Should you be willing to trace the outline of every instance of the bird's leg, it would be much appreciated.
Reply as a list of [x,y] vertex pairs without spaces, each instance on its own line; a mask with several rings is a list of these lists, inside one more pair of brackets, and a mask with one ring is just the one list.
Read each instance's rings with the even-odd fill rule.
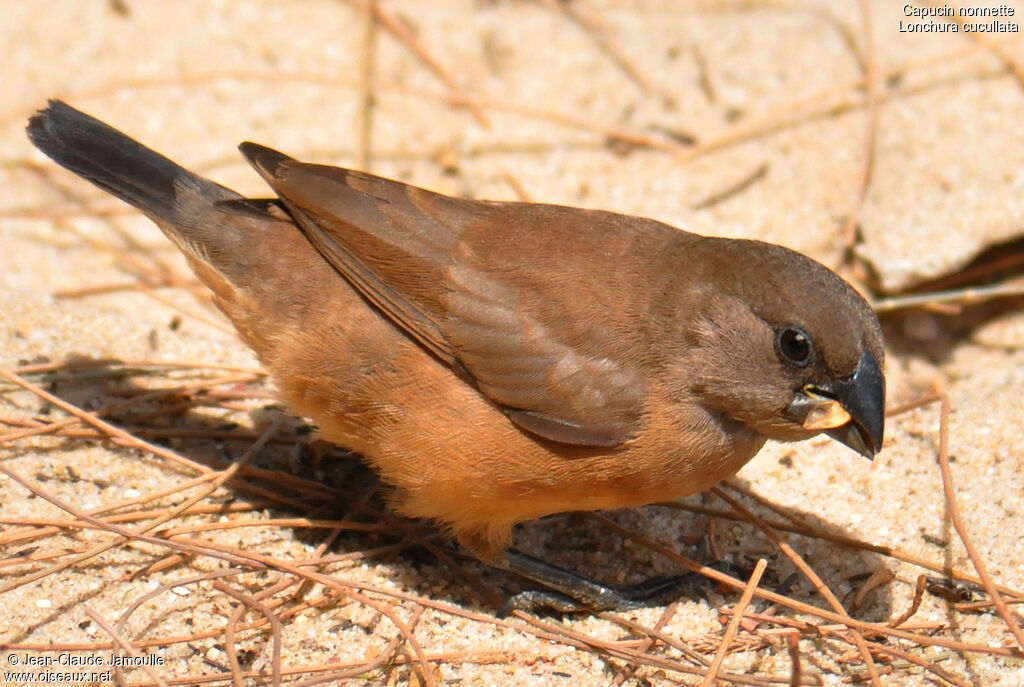
[[682,595],[696,596],[709,581],[706,577],[693,573],[655,577],[627,587],[617,587],[603,584],[517,551],[509,550],[503,563],[494,566],[541,584],[546,590],[528,590],[513,595],[504,605],[499,614],[504,615],[514,610],[532,610],[544,608],[563,613],[610,610],[627,610],[666,603]]

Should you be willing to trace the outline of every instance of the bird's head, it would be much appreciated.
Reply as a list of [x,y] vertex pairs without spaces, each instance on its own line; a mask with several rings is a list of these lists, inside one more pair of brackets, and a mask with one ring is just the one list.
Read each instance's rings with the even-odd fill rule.
[[712,266],[705,282],[715,284],[702,295],[699,312],[687,334],[689,349],[697,353],[686,373],[703,406],[742,423],[768,438],[785,441],[801,440],[822,431],[870,459],[881,449],[884,423],[885,381],[883,374],[884,344],[878,319],[866,301],[838,275],[812,259],[780,246],[754,241],[713,240],[706,245],[714,253],[706,263]]

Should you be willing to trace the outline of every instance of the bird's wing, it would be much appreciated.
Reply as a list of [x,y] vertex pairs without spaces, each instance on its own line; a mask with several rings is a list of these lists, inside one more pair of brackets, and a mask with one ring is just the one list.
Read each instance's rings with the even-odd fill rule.
[[[546,256],[573,251],[550,251],[526,244],[555,240],[545,234],[545,223],[569,220],[566,208],[553,208],[554,217],[546,217],[542,206],[479,203],[450,198],[397,182],[354,171],[300,162],[256,144],[244,143],[240,149],[276,193],[318,250],[361,294],[427,350],[474,383],[483,394],[502,407],[511,420],[532,433],[556,442],[587,446],[616,446],[636,435],[642,411],[643,390],[635,353],[622,344],[617,333],[601,321],[601,307],[572,301],[572,281],[587,271],[562,270]],[[518,207],[520,211],[502,215],[508,207]]]

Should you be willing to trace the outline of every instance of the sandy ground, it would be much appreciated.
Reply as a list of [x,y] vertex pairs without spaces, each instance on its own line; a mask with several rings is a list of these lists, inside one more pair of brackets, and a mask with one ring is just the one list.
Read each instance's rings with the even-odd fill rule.
[[[0,30],[4,77],[0,84],[0,364],[8,369],[30,361],[109,358],[255,366],[254,358],[232,335],[134,289],[66,299],[60,293],[135,281],[143,253],[187,274],[175,252],[149,223],[49,164],[23,137],[24,121],[48,97],[61,96],[193,168],[248,194],[267,193],[233,148],[248,138],[308,159],[356,166],[456,195],[564,203],[650,216],[697,232],[780,242],[835,266],[841,262],[845,221],[859,215],[857,255],[868,263],[876,293],[895,290],[961,266],[986,244],[1019,235],[1024,224],[1024,42],[1013,34],[912,33],[901,2],[587,2],[566,13],[556,3],[500,1],[385,2],[381,5],[431,61],[379,26],[368,73],[364,11],[359,2],[205,0],[36,3],[2,0]],[[951,467],[966,526],[997,584],[1024,589],[1024,401],[1024,321],[1012,312],[955,338],[940,315],[897,320],[887,369],[891,405],[919,398],[937,383],[949,390]],[[889,419],[885,449],[871,465],[829,440],[766,447],[738,476],[757,493],[822,528],[971,573],[943,496],[936,457],[940,411],[935,404]],[[137,542],[1,594],[0,640],[15,648],[1,657],[58,655],[45,646],[88,646],[109,640],[87,609],[113,623],[143,594],[220,565],[207,558],[133,576],[163,554]],[[527,633],[519,619],[502,626],[432,607],[416,618],[415,638],[426,655],[447,654],[430,676],[415,675],[400,661],[353,678],[352,684],[610,684],[627,662]],[[106,442],[52,438],[0,444],[3,467],[80,509],[134,499],[192,476],[160,460]],[[286,668],[372,659],[387,649],[397,630],[365,605],[334,600],[291,617],[282,632]],[[569,517],[524,527],[517,545],[605,579],[635,579],[680,568],[591,520]],[[847,604],[870,574],[889,569],[894,579],[869,595],[855,617],[884,622],[909,608],[921,567],[816,539],[791,537],[792,544]],[[404,555],[337,565],[329,573],[493,618],[494,608],[432,557]],[[156,596],[133,614],[122,635],[135,642],[220,630],[237,603],[205,582]],[[717,590],[677,605],[621,614],[685,643],[719,637],[737,595]],[[1024,685],[1022,660],[932,647],[915,653],[970,685]],[[222,633],[150,649],[165,661],[154,672],[185,685],[227,670]],[[912,622],[961,624],[939,634],[961,642],[1008,647],[1016,645],[995,613],[959,613],[929,593]],[[304,530],[278,527],[211,533],[211,539],[284,560],[307,559],[322,540]],[[32,562],[0,566],[0,584],[10,584],[52,564],[46,556],[112,539],[108,533],[87,532],[24,543],[0,538],[4,557],[38,555]],[[614,514],[616,522],[690,555],[684,536],[708,525],[687,513],[654,507]],[[67,517],[8,476],[0,476],[0,515],[6,523]],[[720,519],[715,530],[725,549],[754,558],[769,550],[769,579],[783,580],[793,567],[751,529]],[[752,643],[725,659],[729,671],[789,679],[785,644]],[[865,674],[827,640],[804,639],[805,671],[833,684]],[[604,641],[629,640],[630,631],[606,617],[567,618],[562,629]],[[37,396],[0,385],[0,416],[25,419],[46,414]],[[259,632],[241,641],[249,668],[269,674],[272,644]],[[650,664],[635,669],[626,685],[700,681]],[[933,684],[922,669],[899,661],[883,670],[882,684]],[[159,289],[161,298],[218,322],[202,303],[181,289]],[[171,444],[196,461],[233,452],[207,441]],[[59,397],[82,404],[103,388],[50,383]],[[826,607],[804,579],[789,593],[800,601]],[[409,622],[416,604],[376,595]],[[472,566],[472,572],[505,594],[510,581]],[[242,423],[261,428],[276,411],[242,413]],[[372,73],[373,115],[365,128],[366,74]],[[255,590],[268,583],[254,572],[232,581]],[[225,486],[208,498],[217,504],[244,497]],[[873,140],[870,183],[861,200],[861,181]],[[370,546],[342,538],[334,552]],[[998,21],[1020,23],[1024,5],[1007,3],[1017,14]],[[269,509],[263,517],[293,517],[286,509]],[[133,669],[132,684],[152,679]],[[5,524],[7,537],[26,525]]]

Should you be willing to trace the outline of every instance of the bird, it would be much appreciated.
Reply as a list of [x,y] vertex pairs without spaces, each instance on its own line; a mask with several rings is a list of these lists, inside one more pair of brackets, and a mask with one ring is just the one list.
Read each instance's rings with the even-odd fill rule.
[[[176,164],[116,129],[56,99],[29,119],[27,134],[36,147],[58,164],[141,211],[174,243],[239,335],[269,371],[280,399],[296,413],[316,422],[322,439],[359,454],[391,489],[391,506],[402,515],[432,520],[484,563],[512,569],[510,543],[516,524],[555,513],[634,507],[699,493],[738,471],[771,439],[790,443],[824,433],[870,459],[882,448],[885,404],[884,341],[877,317],[867,301],[835,272],[803,254],[769,242],[698,235],[654,220],[605,211],[547,204],[455,198],[357,170],[299,161],[268,147],[245,141],[238,149],[273,192],[268,198],[247,198]],[[528,575],[571,597],[573,592],[535,570]]]

